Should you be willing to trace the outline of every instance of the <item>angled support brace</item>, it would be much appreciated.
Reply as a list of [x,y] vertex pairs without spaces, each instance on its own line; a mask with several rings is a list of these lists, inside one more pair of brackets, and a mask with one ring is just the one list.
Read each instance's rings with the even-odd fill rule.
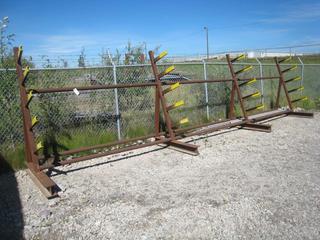
[[254,123],[246,123],[241,126],[242,129],[257,131],[265,132],[270,133],[271,131],[271,125],[260,124]]

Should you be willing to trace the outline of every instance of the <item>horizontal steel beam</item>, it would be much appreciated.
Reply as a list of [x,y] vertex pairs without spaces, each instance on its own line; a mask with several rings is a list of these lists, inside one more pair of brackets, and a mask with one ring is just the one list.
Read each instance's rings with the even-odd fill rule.
[[271,125],[267,125],[254,123],[246,123],[242,125],[241,128],[244,129],[256,131],[268,132],[269,134],[271,131]]
[[290,116],[300,117],[313,118],[314,116],[314,114],[313,113],[305,112],[295,112],[293,111],[288,114]]
[[[31,89],[28,89],[27,92],[28,92],[33,89],[34,94],[38,93],[41,94],[49,93],[68,92],[72,92],[75,88],[79,91],[91,91],[95,90],[114,89],[128,88],[149,87],[155,87],[157,83],[151,82],[147,82],[143,83],[121,84],[109,84],[105,85],[89,86],[78,86],[53,88]],[[184,84],[194,84],[199,83],[197,84],[206,83],[231,82],[233,80],[231,79],[213,79],[211,80],[193,80],[179,81],[175,81],[173,82],[178,82],[183,85]],[[268,80],[277,79],[280,77],[258,77],[255,79],[260,80]],[[173,81],[162,81],[162,85],[167,85],[172,84]],[[252,78],[246,78],[242,79],[239,79],[239,81],[247,81],[251,79]]]
[[[110,147],[115,146],[121,145],[141,140],[146,140],[156,136],[154,134],[150,134],[145,136],[128,139],[113,142],[109,143],[96,145],[74,149],[63,151],[58,153],[58,156],[61,156],[70,155],[83,152],[88,151],[106,148]],[[44,160],[46,159],[45,156],[40,156],[39,158],[40,160]],[[53,159],[49,159],[49,160],[53,160],[54,156],[49,156]],[[165,133],[163,132],[159,133],[162,135]]]
[[[92,154],[87,155],[79,157],[66,160],[59,161],[59,165],[66,165],[91,159],[96,158],[102,157],[119,153],[133,150],[150,146],[169,142],[172,139],[168,138],[163,138],[155,141],[142,144],[137,144],[126,147],[121,148],[107,151],[108,152],[103,152]],[[45,164],[40,167],[40,170],[49,169],[54,167],[57,165],[49,164]]]
[[182,142],[177,140],[174,140],[167,143],[168,145],[174,147],[176,149],[181,151],[181,150],[185,153],[187,153],[193,155],[197,155],[199,154],[198,149],[199,146],[192,144]]

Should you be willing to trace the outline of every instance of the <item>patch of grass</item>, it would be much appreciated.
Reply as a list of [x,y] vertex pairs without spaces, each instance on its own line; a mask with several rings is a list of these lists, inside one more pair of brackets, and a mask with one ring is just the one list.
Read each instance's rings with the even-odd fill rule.
[[65,135],[63,135],[58,138],[59,140],[59,144],[63,145],[69,149],[73,149],[85,146],[91,146],[106,143],[112,142],[117,140],[117,136],[116,133],[110,132],[108,132],[102,129],[99,130],[79,131],[72,131],[74,132],[70,134],[70,137]]
[[309,110],[313,109],[317,109],[317,106],[316,101],[315,101],[312,99],[308,98],[307,100],[303,101],[299,104],[303,109]]
[[129,127],[126,134],[125,135],[126,137],[130,139],[131,138],[139,137],[148,135],[150,132],[152,130],[145,127],[140,127],[140,126],[138,127]]

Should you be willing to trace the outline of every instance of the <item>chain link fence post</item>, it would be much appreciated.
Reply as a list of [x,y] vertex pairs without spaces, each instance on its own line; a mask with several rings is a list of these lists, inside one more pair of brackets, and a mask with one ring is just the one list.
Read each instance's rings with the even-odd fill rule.
[[[209,113],[208,96],[208,83],[206,82],[204,83],[205,91],[205,95],[206,111],[207,119],[208,121],[210,117]],[[203,66],[204,76],[204,80],[207,80],[207,74],[206,63],[204,59],[203,61]]]
[[[264,96],[264,83],[262,79],[261,78],[260,80],[261,96],[261,104],[265,105],[264,104],[265,101]],[[259,69],[260,77],[262,78],[263,76],[263,66],[261,62],[258,58],[255,58],[259,65]]]
[[[300,57],[298,55],[298,59],[301,65],[301,76],[300,87],[305,86],[303,85],[304,79],[304,64]],[[302,91],[300,91],[300,95],[302,96]]]
[[[117,132],[118,140],[121,140],[121,129],[120,118],[119,101],[118,94],[118,90],[116,87],[114,90],[116,110],[116,116],[117,128]],[[116,66],[110,53],[108,49],[108,56],[112,65],[113,69],[113,77],[114,83],[116,86],[117,82],[117,73]]]
[[[121,131],[120,116],[119,103],[118,94],[118,90],[116,87],[114,90],[115,97],[116,113],[117,129],[118,140],[121,140]],[[113,72],[114,84],[117,84],[117,77],[116,66],[112,61],[113,68]]]

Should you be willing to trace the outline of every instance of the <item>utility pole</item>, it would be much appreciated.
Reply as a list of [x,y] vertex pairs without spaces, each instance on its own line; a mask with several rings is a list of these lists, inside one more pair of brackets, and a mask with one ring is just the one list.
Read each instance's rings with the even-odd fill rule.
[[208,33],[208,27],[204,27],[204,29],[206,32],[206,41],[207,55],[207,59],[209,59],[209,48]]

